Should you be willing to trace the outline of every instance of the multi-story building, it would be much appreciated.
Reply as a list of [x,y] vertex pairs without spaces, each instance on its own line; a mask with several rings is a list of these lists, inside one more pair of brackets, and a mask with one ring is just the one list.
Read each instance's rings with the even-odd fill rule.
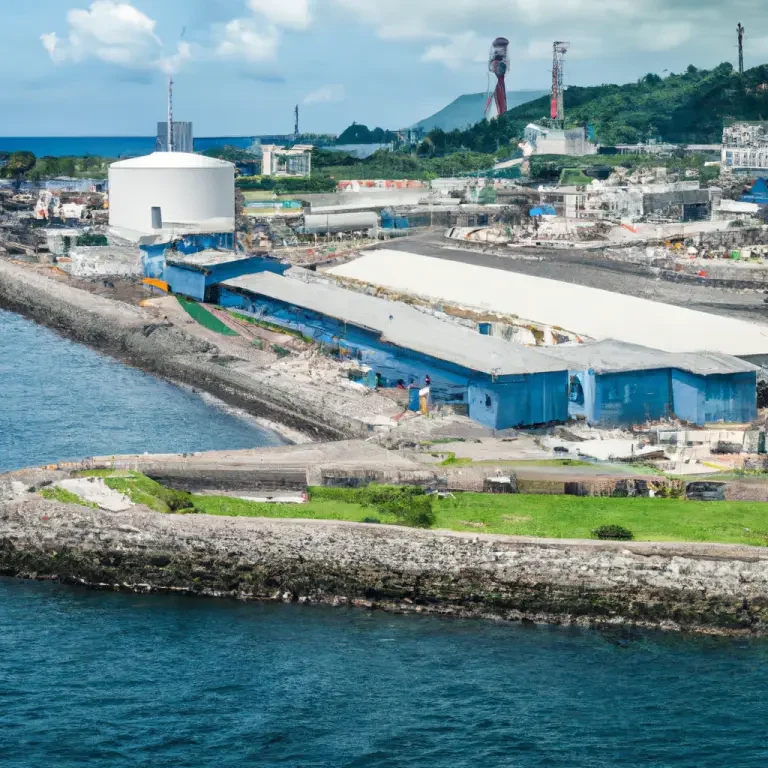
[[724,127],[721,161],[722,169],[746,173],[768,169],[768,122],[736,122]]

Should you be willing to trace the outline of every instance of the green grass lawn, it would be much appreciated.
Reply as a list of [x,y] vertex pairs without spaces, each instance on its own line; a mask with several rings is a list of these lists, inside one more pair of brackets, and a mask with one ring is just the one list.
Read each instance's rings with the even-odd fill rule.
[[[620,525],[632,531],[636,540],[665,541],[693,541],[768,545],[768,505],[745,502],[694,502],[676,499],[633,499],[535,495],[494,495],[467,493],[435,502],[437,521],[435,528],[459,531],[553,538],[593,538],[592,531],[602,525]],[[361,522],[368,518],[377,518],[383,523],[394,523],[394,518],[382,515],[372,508],[339,500],[315,499],[304,505],[259,504],[237,499],[194,496],[196,509],[206,514],[237,516],[328,519]]]
[[[435,502],[436,528],[467,532],[554,538],[594,538],[591,531],[603,525],[618,525],[631,530],[636,540],[659,541],[690,541],[768,545],[768,504],[745,502],[696,502],[677,499],[611,498],[552,495],[497,495],[467,493]],[[306,504],[265,504],[223,496],[193,495],[167,488],[136,472],[93,471],[80,474],[103,477],[108,486],[127,495],[136,503],[143,504],[159,512],[196,512],[209,515],[244,517],[328,519],[361,522],[374,518],[383,523],[396,523],[395,517],[355,502],[355,492],[336,489],[310,489],[310,501]]]
[[87,501],[78,495],[60,487],[51,487],[42,488],[41,494],[43,498],[60,502],[66,504],[71,504],[98,509],[98,505]]

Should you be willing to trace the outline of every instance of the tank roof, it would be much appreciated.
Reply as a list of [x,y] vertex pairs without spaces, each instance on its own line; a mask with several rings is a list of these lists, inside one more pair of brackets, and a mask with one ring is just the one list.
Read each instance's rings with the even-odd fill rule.
[[198,154],[177,152],[155,152],[148,155],[120,161],[111,164],[110,168],[127,169],[203,169],[229,167],[234,168],[232,163]]

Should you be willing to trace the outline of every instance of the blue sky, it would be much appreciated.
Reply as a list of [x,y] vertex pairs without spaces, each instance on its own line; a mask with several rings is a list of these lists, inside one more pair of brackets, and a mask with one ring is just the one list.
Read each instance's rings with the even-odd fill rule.
[[153,135],[155,123],[165,115],[167,72],[173,72],[176,81],[175,118],[194,121],[196,136],[291,132],[293,104],[301,104],[302,130],[339,132],[353,121],[389,128],[404,127],[432,113],[461,94],[486,90],[486,59],[490,41],[499,33],[511,39],[512,70],[508,88],[548,88],[552,39],[570,40],[566,82],[580,85],[630,81],[650,71],[679,71],[690,63],[705,68],[735,57],[735,24],[740,20],[747,28],[747,67],[768,61],[768,29],[763,0],[321,0],[37,0],[0,0],[3,41],[0,51],[0,135]]

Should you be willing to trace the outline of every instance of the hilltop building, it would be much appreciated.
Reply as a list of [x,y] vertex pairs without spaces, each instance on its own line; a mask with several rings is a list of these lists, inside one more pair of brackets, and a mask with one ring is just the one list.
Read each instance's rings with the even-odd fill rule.
[[726,126],[723,131],[723,138],[721,162],[722,168],[732,171],[747,173],[768,169],[768,122],[736,122]]
[[577,156],[596,155],[599,148],[588,139],[586,129],[582,127],[563,130],[540,126],[532,123],[527,126],[524,133],[523,152],[527,155],[558,155]]

